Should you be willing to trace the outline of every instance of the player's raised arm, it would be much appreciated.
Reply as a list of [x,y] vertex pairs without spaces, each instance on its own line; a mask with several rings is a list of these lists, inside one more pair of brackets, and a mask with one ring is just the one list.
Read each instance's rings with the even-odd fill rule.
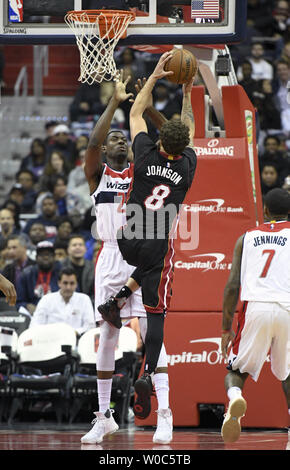
[[181,121],[189,128],[190,142],[189,146],[193,148],[194,147],[193,142],[194,137],[195,133],[195,123],[191,100],[191,93],[193,84],[193,80],[191,78],[190,82],[187,83],[183,85],[183,98],[181,116]]
[[131,97],[133,93],[126,93],[126,86],[130,79],[130,76],[123,82],[123,71],[121,70],[116,82],[114,92],[105,110],[98,121],[90,137],[87,150],[85,156],[85,162],[84,171],[90,188],[90,192],[93,192],[97,186],[97,181],[100,177],[102,173],[102,147],[109,131],[114,114],[120,103]]
[[[166,121],[167,123],[167,118],[160,112],[154,108],[153,103],[152,92],[149,96],[149,97],[145,111],[146,116],[150,119],[154,126],[159,130],[160,130],[162,126]],[[135,88],[138,94],[145,85],[146,83],[146,78],[141,79],[138,79],[135,85]]]
[[164,70],[164,67],[167,62],[172,56],[172,51],[163,54],[160,58],[153,72],[147,80],[145,84],[138,94],[132,106],[130,113],[130,131],[132,143],[137,134],[140,132],[147,132],[147,126],[145,121],[143,117],[143,114],[147,107],[151,96],[152,91],[157,80],[173,73],[174,72]]

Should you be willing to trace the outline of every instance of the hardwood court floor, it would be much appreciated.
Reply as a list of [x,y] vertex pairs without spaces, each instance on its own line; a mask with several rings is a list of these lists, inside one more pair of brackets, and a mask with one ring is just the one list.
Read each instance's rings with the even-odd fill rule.
[[22,424],[20,428],[16,426],[6,427],[2,424],[0,428],[0,451],[11,450],[34,451],[48,451],[52,450],[69,451],[91,450],[100,451],[143,451],[147,450],[158,451],[193,451],[244,450],[251,451],[255,450],[264,451],[281,451],[290,450],[290,435],[288,440],[287,430],[243,430],[238,442],[231,444],[224,444],[218,429],[208,430],[189,428],[175,428],[172,442],[168,445],[153,444],[152,440],[154,428],[142,428],[131,425],[110,436],[105,437],[102,443],[98,445],[82,445],[80,439],[90,428],[89,424],[77,429],[70,425],[62,428],[57,425],[53,426],[36,429],[28,425]]

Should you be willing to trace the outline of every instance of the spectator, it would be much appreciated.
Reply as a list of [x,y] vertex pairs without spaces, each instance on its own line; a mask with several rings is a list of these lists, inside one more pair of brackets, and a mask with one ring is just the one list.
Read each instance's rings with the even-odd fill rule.
[[289,108],[289,104],[287,100],[288,93],[289,91],[288,84],[290,77],[290,68],[286,61],[282,60],[277,61],[276,71],[276,75],[273,84],[273,90],[277,97],[278,102],[280,111],[284,111],[284,110]]
[[74,160],[75,150],[75,144],[70,136],[70,130],[65,124],[60,124],[54,128],[53,133],[53,141],[48,147],[48,155],[55,151],[61,152],[66,160],[70,169],[74,168],[75,164]]
[[30,324],[30,328],[38,325],[54,323],[66,323],[74,328],[78,337],[86,331],[90,329],[95,328],[94,311],[90,298],[85,294],[76,292],[77,282],[76,274],[72,268],[65,268],[60,271],[58,279],[58,285],[59,289],[57,292],[49,293],[43,296],[38,303]]
[[279,60],[283,61],[283,63],[287,63],[288,65],[288,69],[290,66],[290,41],[287,41],[284,45],[283,50],[282,48],[281,54]]
[[75,144],[75,166],[81,165],[81,161],[79,159],[79,154],[80,150],[85,149],[86,149],[88,145],[89,137],[86,135],[81,135],[76,139]]
[[244,89],[248,96],[251,101],[252,103],[253,101],[253,93],[258,90],[259,83],[260,82],[258,82],[252,78],[252,72],[253,70],[251,62],[247,60],[245,60],[241,65],[241,78],[239,81],[239,85],[241,85]]
[[46,240],[47,238],[45,225],[39,222],[34,222],[33,220],[28,233],[29,238],[28,242],[27,251],[29,258],[35,261],[36,259],[36,250],[37,244],[41,242]]
[[60,241],[58,241],[54,243],[55,259],[55,260],[60,262],[62,263],[68,256],[67,248],[68,244],[68,243]]
[[96,83],[89,85],[83,82],[80,86],[69,108],[70,118],[71,122],[83,122],[92,119],[94,115],[101,115],[104,109],[104,105],[101,103],[100,96],[100,84]]
[[68,183],[67,187],[67,191],[73,193],[80,197],[83,202],[85,210],[89,209],[92,205],[92,201],[90,195],[89,187],[85,176],[84,169],[84,164],[85,158],[86,148],[79,149],[78,160],[81,164],[71,171],[68,177]]
[[17,295],[17,304],[16,302],[17,309],[24,308],[33,316],[36,306],[41,298],[48,293],[58,291],[58,274],[62,265],[54,259],[54,248],[52,242],[44,241],[37,244],[37,249],[36,264],[25,268],[21,274],[16,285]]
[[[281,112],[282,131],[287,140],[290,139],[290,108],[289,91],[290,71],[290,67],[288,63],[282,59],[277,62],[276,77],[273,88],[276,95],[277,100],[280,112]],[[287,147],[290,148],[290,143],[288,143]]]
[[275,164],[266,164],[262,167],[261,174],[261,191],[263,196],[264,196],[268,193],[267,192],[274,188],[281,187],[281,184],[279,180],[279,175],[276,167]]
[[54,128],[60,123],[57,121],[53,120],[47,122],[44,127],[46,138],[45,136],[44,142],[47,149],[49,145],[52,144],[53,140],[53,134]]
[[41,192],[49,191],[49,187],[50,187],[53,180],[53,176],[57,175],[58,176],[68,176],[70,169],[69,165],[67,161],[61,152],[55,150],[49,155],[48,160],[45,166],[42,177],[40,178],[38,186],[38,190]]
[[[264,47],[263,43],[256,42],[252,45],[251,50],[251,54],[248,59],[252,66],[252,78],[255,80],[262,80],[266,79],[273,80],[273,67],[268,61],[264,59],[265,53]],[[238,80],[242,79],[241,71],[241,67],[239,67],[237,72],[237,76]]]
[[289,159],[286,154],[286,153],[280,150],[280,146],[281,144],[280,139],[276,136],[269,136],[265,138],[264,143],[265,152],[263,154],[260,158],[260,167],[264,166],[266,164],[274,164],[278,172],[279,178],[283,179],[287,176],[290,171],[290,166]]
[[20,207],[18,203],[15,200],[7,199],[4,203],[1,209],[5,209],[3,208],[9,209],[12,213],[14,218],[15,226],[18,234],[22,229],[22,227],[20,219]]
[[70,267],[74,269],[77,275],[78,285],[78,290],[90,296],[93,301],[94,297],[94,264],[90,261],[85,259],[86,248],[85,239],[80,235],[76,234],[71,236],[68,246],[68,257],[63,263],[63,267]]
[[25,191],[24,187],[20,184],[19,183],[15,183],[10,190],[9,194],[8,196],[11,201],[16,202],[19,208],[20,213],[26,212],[23,205],[25,197]]
[[[290,193],[290,174],[285,178],[282,188],[286,190]],[[290,214],[289,215],[290,217]]]
[[0,243],[0,272],[4,271],[3,270],[9,262],[8,257],[7,241],[5,240],[1,242]]
[[21,212],[25,213],[29,213],[34,211],[35,207],[35,203],[37,195],[34,186],[36,182],[35,177],[32,171],[28,170],[20,170],[16,175],[16,182],[23,186],[24,192],[24,198],[21,207]]
[[73,232],[74,226],[72,221],[69,217],[66,217],[62,218],[59,224],[57,234],[55,238],[54,243],[59,243],[57,242],[65,243],[67,246],[70,239],[70,237]]
[[268,131],[271,129],[280,130],[281,128],[281,122],[280,113],[276,103],[275,97],[273,93],[271,81],[269,80],[262,80],[257,88],[253,93],[251,101],[258,111],[260,128],[261,130]]
[[176,100],[172,100],[170,94],[170,85],[165,82],[161,80],[157,82],[155,87],[153,91],[153,105],[155,109],[163,114],[169,121],[175,113],[180,115],[181,111],[181,106]]
[[84,203],[80,197],[73,193],[67,190],[67,178],[63,176],[54,176],[49,187],[57,206],[58,216],[69,216],[73,221],[75,228],[80,226],[82,221],[84,217],[85,209]]
[[27,238],[21,235],[10,235],[7,240],[7,256],[10,263],[6,265],[2,272],[3,275],[11,282],[16,285],[19,279],[21,273],[25,267],[35,264],[27,255],[27,246],[28,242]]
[[20,170],[29,170],[33,173],[36,178],[38,178],[42,175],[46,162],[46,148],[44,143],[41,139],[37,138],[32,141],[30,152],[22,161],[20,168]]
[[8,209],[1,209],[0,212],[0,226],[1,230],[0,237],[0,243],[7,240],[10,235],[19,233],[19,229],[17,229],[15,225],[15,221],[13,213]]
[[45,194],[41,201],[41,215],[35,219],[28,221],[24,229],[24,233],[29,233],[30,228],[32,224],[37,222],[45,225],[46,231],[46,238],[49,239],[55,237],[57,233],[57,228],[60,222],[60,218],[57,213],[57,206],[55,201],[53,195],[49,194]]

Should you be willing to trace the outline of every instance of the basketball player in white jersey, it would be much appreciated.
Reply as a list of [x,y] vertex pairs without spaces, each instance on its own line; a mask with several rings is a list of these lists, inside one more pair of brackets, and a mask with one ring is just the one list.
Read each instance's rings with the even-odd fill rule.
[[[119,130],[110,130],[111,121],[120,103],[131,97],[132,93],[126,94],[126,86],[130,77],[123,81],[122,70],[119,79],[116,83],[113,95],[106,109],[98,121],[91,135],[85,158],[85,172],[96,213],[96,224],[97,232],[103,243],[96,262],[95,277],[95,306],[102,304],[106,299],[121,289],[135,268],[127,264],[123,259],[118,247],[116,236],[118,230],[125,222],[125,201],[133,175],[133,163],[128,164],[128,146],[126,136]],[[102,442],[104,436],[113,433],[118,430],[118,426],[113,417],[110,408],[112,381],[115,365],[115,350],[117,346],[119,337],[119,330],[122,326],[122,322],[115,326],[102,319],[101,315],[96,308],[95,318],[100,324],[100,332],[99,345],[97,353],[97,383],[99,411],[95,413],[96,417],[93,421],[94,427],[80,440],[84,444],[93,444]],[[169,393],[167,363],[167,355],[163,344],[156,370],[155,388],[158,404],[158,422],[156,431],[153,437],[153,442],[162,443],[169,443],[172,438],[172,422],[170,427],[161,412],[169,408]],[[121,319],[139,318],[141,335],[144,343],[147,330],[147,321],[140,288],[121,311]],[[163,118],[158,114],[155,118],[155,125]],[[101,162],[104,154],[106,158],[106,163]]]
[[[223,355],[226,359],[229,345],[232,342],[228,358],[229,363],[228,368],[229,372],[225,378],[225,386],[229,400],[229,406],[223,422],[221,433],[225,442],[235,442],[239,438],[241,430],[240,420],[245,414],[247,405],[242,393],[243,387],[249,373],[256,382],[268,353],[271,348],[271,369],[276,378],[281,381],[287,404],[290,421],[290,353],[289,349],[290,339],[290,224],[287,220],[290,209],[290,194],[283,189],[277,188],[268,192],[264,200],[264,209],[267,222],[247,232],[238,239],[234,251],[232,267],[224,292],[221,348]],[[236,336],[232,330],[232,323],[239,295],[241,286],[240,298],[244,303],[238,319],[238,328]]]

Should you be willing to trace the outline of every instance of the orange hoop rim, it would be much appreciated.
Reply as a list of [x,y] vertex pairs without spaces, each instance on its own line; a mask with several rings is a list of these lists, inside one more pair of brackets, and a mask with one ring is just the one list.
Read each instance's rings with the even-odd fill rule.
[[[130,17],[130,21],[133,21],[135,18],[135,13],[131,11],[121,10],[112,10],[101,9],[97,10],[74,10],[68,11],[66,15],[69,19],[73,19],[75,20],[85,22],[87,19],[89,23],[94,23],[99,16],[101,15],[105,16],[108,22],[112,21],[112,18],[117,15],[120,17],[125,18]],[[84,17],[84,13],[86,16]]]

